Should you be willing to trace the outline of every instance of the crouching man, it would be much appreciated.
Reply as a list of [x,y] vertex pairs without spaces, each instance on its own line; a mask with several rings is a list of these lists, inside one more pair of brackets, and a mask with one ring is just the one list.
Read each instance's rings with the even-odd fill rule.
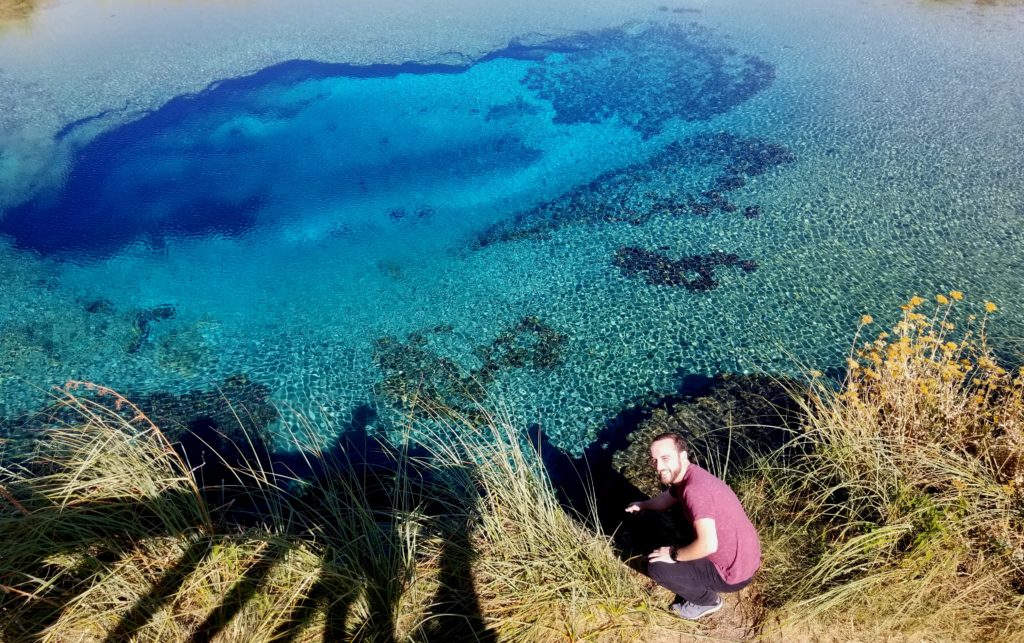
[[718,610],[724,605],[718,592],[737,592],[749,584],[760,565],[761,553],[758,535],[735,494],[723,481],[689,461],[687,445],[683,437],[675,433],[664,433],[654,438],[650,447],[652,462],[662,483],[669,487],[658,496],[626,507],[627,513],[636,513],[648,510],[663,511],[678,503],[696,534],[695,540],[683,546],[666,546],[649,553],[648,574],[662,586],[676,593],[677,597],[669,609],[682,618],[694,620]]

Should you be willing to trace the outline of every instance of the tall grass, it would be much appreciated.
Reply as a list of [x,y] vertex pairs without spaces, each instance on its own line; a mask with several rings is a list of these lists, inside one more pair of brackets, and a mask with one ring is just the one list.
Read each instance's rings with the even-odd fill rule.
[[299,440],[312,477],[291,477],[254,462],[233,472],[248,496],[229,499],[265,511],[262,521],[239,523],[201,491],[181,457],[139,409],[107,389],[92,387],[93,398],[65,390],[59,404],[75,409],[82,421],[46,431],[31,453],[5,454],[0,486],[0,628],[4,640],[98,640],[183,641],[358,640],[632,641],[649,639],[673,620],[659,607],[669,599],[617,559],[609,543],[586,520],[568,515],[559,505],[536,454],[521,444],[508,419],[487,416],[487,422],[470,426],[451,419],[411,427],[395,442],[327,449],[310,434]]
[[[802,431],[794,444],[761,465],[761,476],[746,488],[747,502],[765,527],[768,559],[762,589],[785,627],[827,627],[835,638],[884,639],[897,636],[950,640],[1023,640],[1024,628],[1024,369],[1012,374],[999,365],[986,339],[986,324],[996,307],[988,302],[981,317],[961,314],[961,292],[937,296],[933,307],[917,296],[904,306],[902,319],[891,330],[866,341],[855,340],[846,379],[838,389],[817,378],[805,403]],[[858,337],[870,328],[874,319],[864,316]]]
[[601,536],[596,513],[571,516],[561,508],[537,454],[508,430],[515,422],[488,414],[480,430],[433,434],[455,436],[450,442],[427,441],[436,461],[458,466],[471,475],[479,497],[471,518],[474,534],[462,555],[474,557],[473,577],[485,619],[501,641],[628,641],[649,640],[660,632],[680,629],[680,623],[663,609],[671,595],[661,590],[653,591],[650,581],[620,562],[607,537]]

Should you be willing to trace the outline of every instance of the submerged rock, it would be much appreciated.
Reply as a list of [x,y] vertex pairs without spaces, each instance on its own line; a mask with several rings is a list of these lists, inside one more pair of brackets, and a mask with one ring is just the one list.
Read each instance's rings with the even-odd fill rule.
[[769,86],[775,77],[774,66],[756,56],[744,55],[729,47],[709,30],[696,25],[654,24],[577,36],[562,44],[569,50],[558,60],[550,60],[529,70],[522,83],[555,106],[557,123],[597,123],[616,117],[648,138],[658,134],[668,120],[702,121],[727,112]]
[[563,360],[562,351],[569,338],[559,333],[535,316],[526,316],[497,336],[491,343],[475,347],[471,352],[480,362],[480,367],[470,369],[430,348],[432,336],[452,333],[452,327],[444,323],[429,330],[411,332],[404,343],[392,337],[379,338],[374,343],[373,362],[383,371],[384,379],[374,388],[377,394],[395,408],[407,412],[467,420],[472,423],[482,418],[481,407],[488,397],[488,387],[502,370],[517,368],[549,369],[557,367]]
[[757,269],[757,263],[752,260],[743,260],[738,255],[716,251],[707,254],[686,256],[678,260],[674,260],[661,253],[637,247],[624,246],[615,251],[614,264],[628,277],[642,277],[647,284],[684,287],[692,291],[708,291],[718,287],[718,282],[715,278],[715,269],[720,266],[738,266],[745,272],[751,272]]
[[86,312],[92,314],[114,314],[115,308],[112,302],[104,298],[99,299],[93,300],[84,303],[83,307]]
[[175,317],[176,311],[172,305],[168,304],[163,304],[139,312],[136,316],[134,322],[135,335],[125,350],[130,353],[138,352],[142,346],[147,340],[149,335],[151,322],[170,319]]
[[[749,177],[761,175],[778,166],[795,162],[796,158],[786,147],[761,139],[720,132],[700,134],[682,141],[674,141],[647,161],[604,173],[589,183],[490,226],[477,235],[476,246],[481,247],[500,242],[543,237],[565,225],[584,224],[625,223],[640,225],[657,216],[709,216],[717,212],[736,212],[742,209],[729,199],[730,193],[741,189]],[[753,218],[761,214],[760,206],[750,205],[741,210],[746,218]]]

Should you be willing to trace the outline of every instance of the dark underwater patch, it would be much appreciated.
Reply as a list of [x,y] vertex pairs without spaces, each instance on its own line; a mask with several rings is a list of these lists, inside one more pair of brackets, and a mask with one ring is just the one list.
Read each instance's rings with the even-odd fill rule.
[[540,113],[541,109],[536,105],[525,100],[521,97],[517,97],[516,99],[510,102],[493,106],[488,110],[485,116],[485,120],[503,120],[536,115]]
[[377,339],[374,343],[373,360],[384,375],[374,390],[382,400],[402,412],[474,422],[482,418],[481,410],[488,395],[488,388],[501,371],[514,368],[548,370],[558,367],[563,361],[563,352],[568,339],[536,316],[527,316],[499,333],[491,343],[474,347],[473,354],[480,362],[479,367],[470,369],[439,353],[430,346],[432,337],[451,333],[452,326],[441,325],[429,330],[410,333],[404,342],[390,336]]
[[687,121],[703,121],[728,111],[767,87],[775,78],[774,66],[756,56],[742,55],[699,26],[667,24],[632,30],[617,29],[577,38],[578,50],[564,54],[562,60],[531,68],[522,82],[539,96],[552,102],[556,111],[555,123],[596,123],[617,117],[647,137],[658,134],[667,120],[675,118]]
[[673,142],[647,161],[604,173],[589,183],[578,187],[552,200],[520,212],[485,229],[477,236],[476,245],[481,247],[500,242],[543,237],[564,225],[626,222],[638,226],[657,216],[708,216],[717,212],[740,213],[748,219],[762,215],[761,207],[754,204],[741,207],[728,199],[729,193],[741,188],[749,177],[761,175],[776,167],[795,162],[796,157],[784,146],[754,137],[742,137],[723,132],[714,134],[702,134],[683,141]]
[[745,272],[754,272],[759,266],[754,260],[740,258],[737,254],[715,251],[705,254],[689,255],[675,261],[663,253],[636,247],[622,246],[615,253],[613,262],[627,277],[643,279],[649,285],[683,287],[689,290],[700,292],[714,290],[719,284],[715,272],[719,266],[737,266]]

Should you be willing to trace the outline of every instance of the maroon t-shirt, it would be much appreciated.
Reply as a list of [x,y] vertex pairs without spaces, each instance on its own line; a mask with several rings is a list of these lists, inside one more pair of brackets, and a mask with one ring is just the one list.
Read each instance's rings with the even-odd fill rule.
[[757,531],[746,515],[736,495],[726,483],[691,462],[682,481],[671,488],[672,495],[679,500],[684,512],[691,521],[707,518],[714,518],[718,543],[717,551],[708,557],[726,583],[735,585],[751,578],[760,565],[761,553]]

